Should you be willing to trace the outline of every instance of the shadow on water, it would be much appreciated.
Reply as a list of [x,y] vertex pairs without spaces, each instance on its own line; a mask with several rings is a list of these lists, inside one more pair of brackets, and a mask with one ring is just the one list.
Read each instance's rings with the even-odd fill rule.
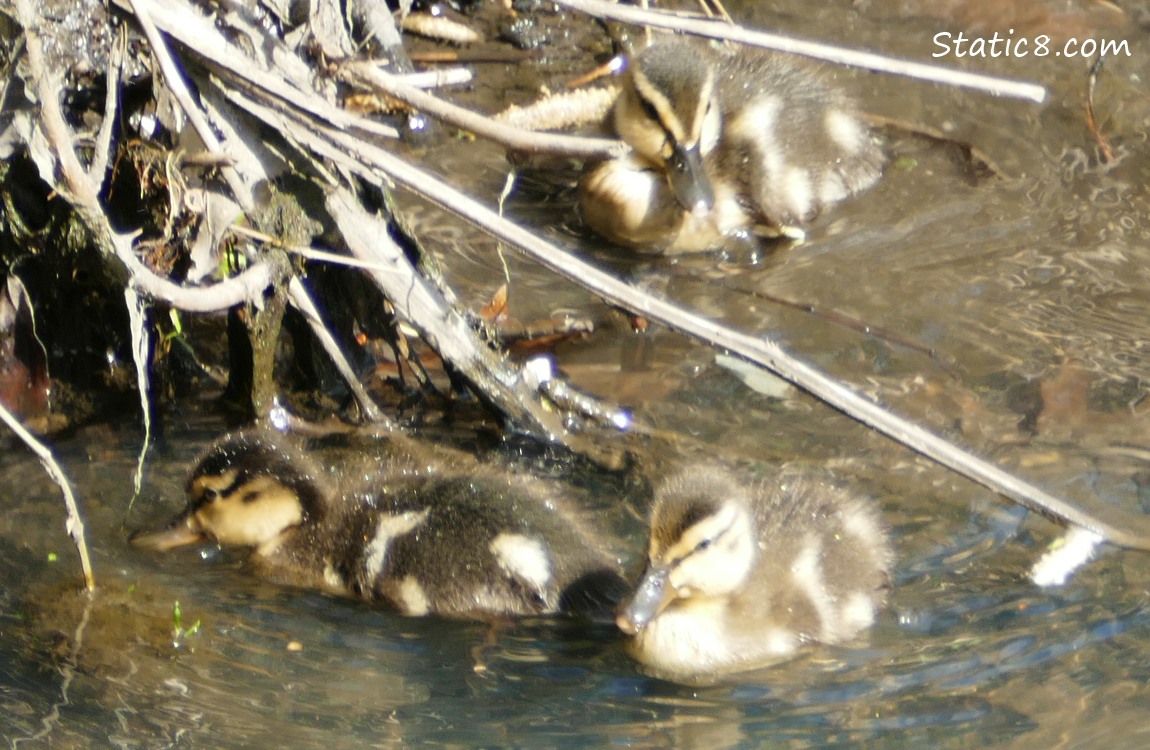
[[[715,685],[680,686],[646,676],[628,660],[612,630],[543,619],[491,633],[481,624],[405,619],[352,602],[276,588],[243,575],[237,557],[206,550],[157,558],[128,548],[127,532],[171,517],[188,463],[223,426],[207,418],[173,424],[152,457],[144,497],[125,513],[139,435],[134,426],[89,427],[56,447],[84,502],[100,589],[92,599],[79,592],[58,496],[34,460],[17,448],[0,454],[0,739],[20,747],[348,747],[381,746],[679,747],[995,745],[1015,747],[1140,744],[1150,703],[1149,565],[1142,554],[1109,550],[1064,588],[1036,590],[1025,574],[1059,530],[897,447],[800,394],[737,370],[707,349],[665,332],[631,333],[628,321],[512,254],[514,312],[524,319],[544,317],[560,306],[587,310],[600,319],[599,335],[559,352],[563,368],[583,387],[630,404],[655,433],[677,436],[639,457],[649,469],[721,451],[730,460],[770,463],[797,460],[825,464],[881,503],[896,542],[898,561],[888,609],[865,640],[845,647],[812,649],[795,660]],[[877,188],[819,219],[806,246],[778,249],[760,269],[718,269],[710,258],[654,260],[619,254],[578,230],[570,188],[575,172],[559,171],[510,200],[508,211],[652,288],[743,329],[772,335],[803,357],[928,426],[1075,501],[1107,503],[1142,514],[1150,441],[1142,403],[1150,373],[1145,331],[1150,295],[1149,103],[1132,77],[1149,68],[1147,33],[1130,23],[1095,34],[1131,39],[1132,57],[1110,60],[1097,103],[1124,157],[1117,165],[1099,165],[1081,118],[1085,66],[1064,59],[943,60],[1049,83],[1053,100],[1044,108],[852,72],[836,74],[874,112],[929,124],[988,152],[1013,179],[970,183],[950,152],[909,135],[888,133],[891,168]],[[863,11],[783,3],[757,10],[752,22],[815,37],[840,28],[853,44],[923,58],[936,31],[959,21],[928,18],[891,23],[885,2]],[[414,214],[465,300],[481,305],[503,277],[493,244],[424,210]],[[498,150],[446,144],[442,163],[457,181],[497,192],[506,166]],[[939,359],[766,300],[768,294],[839,312],[932,348]],[[611,511],[637,554],[640,534],[619,503],[643,504],[607,479],[602,487],[580,480],[593,504]],[[173,607],[179,601],[181,633],[174,632]]]

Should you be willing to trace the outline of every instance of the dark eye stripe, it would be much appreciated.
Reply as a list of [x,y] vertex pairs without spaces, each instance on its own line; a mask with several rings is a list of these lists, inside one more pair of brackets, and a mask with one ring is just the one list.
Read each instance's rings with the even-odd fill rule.
[[689,552],[681,560],[696,553],[704,551],[727,536],[734,526],[734,521],[721,529],[712,536],[703,539]]
[[664,127],[659,113],[654,105],[649,101],[641,96],[639,98],[640,103],[645,115],[661,127]]
[[[237,476],[228,486],[222,489],[217,489],[213,487],[203,486],[199,498],[201,503],[209,503],[214,501],[219,498],[227,497],[234,493],[240,485],[248,481],[247,477]],[[249,502],[248,495],[243,498],[244,502]]]

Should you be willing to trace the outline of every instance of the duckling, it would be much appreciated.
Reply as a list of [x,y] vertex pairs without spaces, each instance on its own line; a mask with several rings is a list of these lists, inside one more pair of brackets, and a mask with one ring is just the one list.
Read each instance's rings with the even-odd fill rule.
[[885,156],[845,94],[829,86],[812,68],[789,56],[744,48],[727,54],[695,41],[673,37],[650,46],[632,59],[613,111],[614,131],[634,149],[629,155],[592,166],[579,181],[583,216],[590,227],[614,242],[656,252],[691,252],[721,247],[730,237],[741,234],[792,235],[822,209],[872,185],[880,178]]
[[647,567],[632,597],[619,612],[616,625],[629,636],[629,653],[658,673],[694,679],[759,667],[790,655],[807,642],[840,643],[870,626],[883,601],[892,555],[883,526],[872,506],[821,479],[794,469],[785,469],[775,482],[747,484],[730,472],[713,466],[674,475],[656,490],[651,512]]
[[625,591],[619,561],[602,545],[601,538],[546,483],[487,469],[474,462],[462,467],[441,465],[438,458],[411,461],[386,459],[359,489],[340,494],[326,488],[320,470],[278,437],[256,432],[240,432],[222,439],[202,456],[186,481],[187,507],[165,530],[133,536],[134,545],[161,551],[187,544],[212,540],[221,546],[250,546],[256,572],[276,582],[388,603],[405,615],[436,615],[485,619],[564,612],[609,613]]

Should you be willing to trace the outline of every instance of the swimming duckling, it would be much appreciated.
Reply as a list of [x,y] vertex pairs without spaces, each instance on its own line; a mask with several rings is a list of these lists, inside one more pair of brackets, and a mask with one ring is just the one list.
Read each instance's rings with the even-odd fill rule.
[[631,636],[628,646],[632,656],[661,674],[700,677],[754,668],[787,657],[807,642],[837,643],[849,639],[872,624],[877,608],[882,605],[892,553],[875,509],[827,482],[792,469],[784,470],[775,482],[747,485],[726,470],[705,467],[671,477],[656,492],[652,508],[647,568],[634,594],[616,618],[619,629]]
[[574,611],[591,615],[609,611],[625,591],[618,562],[579,517],[546,483],[491,470],[474,463],[458,468],[401,461],[384,463],[359,490],[341,495],[327,490],[316,467],[276,436],[242,431],[221,440],[201,457],[186,483],[188,505],[166,530],[133,537],[135,545],[158,550],[209,540],[224,546],[250,546],[256,571],[279,583],[387,602],[404,614],[488,618]]
[[885,156],[845,95],[830,86],[810,67],[788,55],[741,48],[729,54],[686,38],[673,37],[650,46],[632,59],[613,111],[615,132],[634,149],[629,155],[592,166],[579,182],[584,219],[595,231],[617,243],[658,252],[692,252],[720,247],[732,236],[752,232],[771,235],[787,234],[814,218],[820,209],[871,186],[880,176]]

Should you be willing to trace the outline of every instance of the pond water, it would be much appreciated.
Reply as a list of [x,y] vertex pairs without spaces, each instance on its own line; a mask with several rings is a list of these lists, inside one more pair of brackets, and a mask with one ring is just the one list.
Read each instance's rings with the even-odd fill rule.
[[[11,442],[0,456],[0,733],[9,746],[236,747],[762,747],[906,746],[1139,747],[1150,731],[1150,556],[1109,548],[1064,587],[1039,590],[1026,573],[1061,529],[906,451],[801,393],[740,372],[704,345],[656,328],[641,334],[578,288],[509,253],[512,313],[526,321],[574,308],[598,320],[596,336],[561,348],[558,360],[575,383],[628,405],[651,436],[636,449],[640,475],[709,455],[759,468],[793,460],[826,466],[881,505],[898,553],[889,605],[866,638],[844,646],[812,648],[790,662],[711,685],[682,686],[647,676],[628,659],[612,629],[543,618],[493,630],[484,624],[405,619],[349,601],[277,588],[243,574],[239,557],[211,549],[158,556],[134,550],[125,542],[131,530],[160,523],[180,507],[183,473],[224,424],[196,409],[167,415],[139,501],[127,508],[140,432],[134,420],[81,429],[54,444],[83,504],[100,589],[91,597],[77,591],[79,563],[63,530],[63,501],[34,458]],[[958,148],[893,130],[885,134],[892,161],[881,185],[820,218],[805,245],[778,249],[761,268],[724,266],[711,257],[652,261],[605,247],[577,226],[569,168],[526,172],[507,213],[667,296],[747,331],[773,336],[793,352],[907,415],[1084,507],[1140,519],[1150,494],[1150,432],[1144,400],[1150,376],[1150,147],[1150,32],[1088,4],[1043,21],[1040,3],[1013,3],[1021,23],[1048,23],[1080,37],[1128,39],[1130,55],[1108,59],[1094,97],[1099,119],[1121,158],[1103,165],[1083,116],[1088,60],[1061,58],[942,59],[942,63],[1041,81],[1051,87],[1051,101],[1041,106],[862,73],[835,73],[871,112],[932,127],[991,156],[1008,178],[971,180]],[[797,1],[735,15],[749,23],[925,59],[933,34],[970,21],[906,17],[902,2],[831,3],[817,10]],[[642,481],[509,449],[485,458],[544,466],[612,522],[634,556],[641,547]],[[411,212],[467,303],[479,306],[503,278],[494,244],[422,207]],[[435,151],[435,168],[480,196],[498,196],[508,167],[500,151],[485,144],[451,142]],[[767,295],[809,304],[897,334],[886,339],[771,302]],[[1039,34],[1041,26],[1020,26],[1016,36]],[[932,357],[900,340],[933,348]]]

